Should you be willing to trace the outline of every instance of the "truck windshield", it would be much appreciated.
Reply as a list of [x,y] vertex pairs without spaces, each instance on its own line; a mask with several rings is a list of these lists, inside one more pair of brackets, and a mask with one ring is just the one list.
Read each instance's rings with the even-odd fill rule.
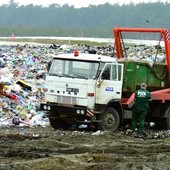
[[62,59],[64,60],[58,59],[53,59],[53,60],[50,67],[49,71],[49,75],[53,76],[66,77],[78,78],[89,79],[95,79],[96,77],[99,66],[99,62],[89,61],[84,61],[72,60],[68,60]]

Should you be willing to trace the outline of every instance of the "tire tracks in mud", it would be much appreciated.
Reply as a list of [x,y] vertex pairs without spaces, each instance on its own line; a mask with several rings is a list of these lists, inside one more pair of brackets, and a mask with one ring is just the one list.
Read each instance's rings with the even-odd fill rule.
[[36,132],[25,133],[23,136],[17,133],[3,134],[0,135],[0,169],[14,169],[21,170],[25,169],[29,170],[30,167],[34,167],[34,169],[45,169],[45,166],[52,167],[51,169],[54,169],[54,167],[59,167],[58,169],[62,169],[63,165],[67,169],[79,169],[81,166],[83,170],[90,169],[103,169],[103,170],[107,169],[111,170],[113,167],[119,169],[132,169],[137,166],[136,170],[137,169],[142,169],[140,165],[147,165],[154,168],[156,166],[158,170],[165,166],[170,169],[170,138],[164,139],[151,139],[135,138],[135,137],[120,133],[97,135],[99,136],[93,136],[92,133],[80,132],[53,131],[49,130],[45,131],[39,131],[39,134],[35,128]]
[[11,157],[32,158],[39,158],[58,155],[63,154],[82,154],[86,153],[99,154],[103,153],[107,154],[111,154],[124,155],[124,154],[129,155],[137,154],[150,155],[154,155],[158,153],[165,153],[170,154],[170,150],[169,145],[170,145],[170,141],[167,143],[162,144],[162,140],[157,140],[156,142],[152,141],[149,141],[145,142],[145,141],[140,139],[137,141],[128,140],[120,141],[115,141],[107,143],[95,144],[78,144],[80,143],[75,144],[64,142],[58,141],[56,140],[54,141],[55,145],[53,148],[46,146],[48,147],[41,145],[37,145],[36,141],[34,146],[32,141],[30,145],[29,146],[29,141],[26,143],[21,144],[24,140],[37,140],[41,139],[43,144],[49,143],[53,143],[53,139],[46,141],[46,138],[40,137],[34,137],[18,135],[11,135],[4,137],[0,136],[0,140],[1,148],[0,157]]

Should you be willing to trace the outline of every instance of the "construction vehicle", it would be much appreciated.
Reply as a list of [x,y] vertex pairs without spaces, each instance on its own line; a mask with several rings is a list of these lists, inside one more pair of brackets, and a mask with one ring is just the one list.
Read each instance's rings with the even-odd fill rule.
[[[158,124],[164,125],[164,128],[170,129],[170,90],[169,86],[170,80],[170,48],[169,35],[167,29],[133,28],[116,28],[113,30],[115,39],[115,57],[105,56],[94,54],[79,53],[77,50],[74,54],[60,54],[56,56],[53,56],[45,82],[46,91],[45,96],[45,102],[41,104],[40,108],[48,113],[51,126],[55,129],[62,128],[69,128],[74,125],[86,124],[87,125],[94,125],[97,129],[111,131],[116,131],[118,128],[123,126],[126,119],[131,119],[134,100],[134,92],[139,88],[141,83],[145,82],[148,86],[148,90],[151,91],[152,99],[150,110],[147,117],[147,121],[158,121]],[[122,32],[128,32],[151,33],[155,32],[160,34],[159,44],[162,38],[165,46],[165,63],[157,63],[158,59],[156,54],[154,59],[152,65],[140,60],[135,61],[127,59],[125,44],[122,36]]]

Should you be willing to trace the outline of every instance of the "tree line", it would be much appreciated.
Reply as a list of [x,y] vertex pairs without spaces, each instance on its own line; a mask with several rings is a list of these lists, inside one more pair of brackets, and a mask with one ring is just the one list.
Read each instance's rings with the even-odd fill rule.
[[122,5],[116,4],[112,5],[108,3],[100,5],[89,5],[88,7],[76,8],[67,4],[61,6],[58,4],[51,4],[50,6],[46,7],[30,4],[25,6],[23,5],[20,6],[12,0],[7,4],[0,6],[0,37],[9,37],[13,32],[17,36],[61,36],[70,37],[68,36],[77,37],[90,37],[109,38],[113,38],[113,27],[137,27],[166,28],[170,30],[170,18],[169,14],[170,8],[170,3],[166,2],[166,3],[157,2],[153,3],[141,3],[136,5],[132,3],[126,5]]

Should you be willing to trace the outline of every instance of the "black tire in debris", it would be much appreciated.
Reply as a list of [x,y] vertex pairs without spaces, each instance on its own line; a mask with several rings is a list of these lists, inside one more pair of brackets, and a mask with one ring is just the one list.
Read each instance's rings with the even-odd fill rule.
[[116,131],[119,127],[120,122],[120,118],[118,113],[114,108],[110,107],[106,108],[105,112],[99,116],[99,120],[100,120],[102,121],[98,123],[98,126],[100,130],[109,131]]
[[54,118],[49,118],[50,124],[55,130],[60,129],[69,129],[72,125],[66,121],[60,119]]

